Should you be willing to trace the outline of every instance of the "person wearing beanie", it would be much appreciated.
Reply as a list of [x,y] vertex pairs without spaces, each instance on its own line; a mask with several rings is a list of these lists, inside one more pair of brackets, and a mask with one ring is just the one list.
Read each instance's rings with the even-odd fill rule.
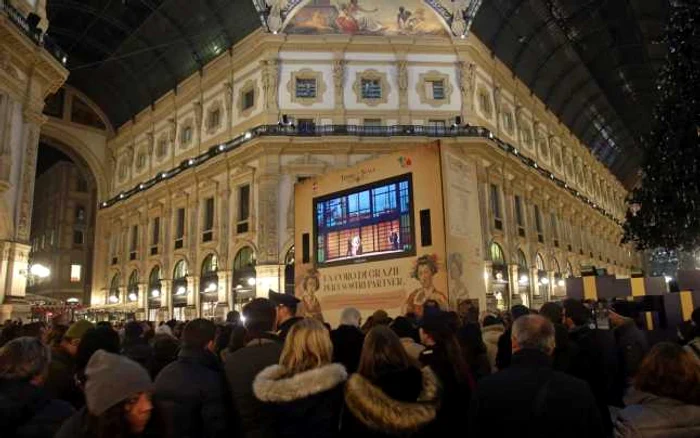
[[86,406],[65,422],[57,434],[56,438],[96,437],[107,438],[113,437],[142,436],[151,422],[152,404],[150,398],[153,385],[147,371],[139,364],[123,356],[98,349],[91,357],[85,371],[87,379],[85,390]]
[[616,300],[611,303],[609,310],[610,325],[613,329],[618,355],[620,362],[620,367],[617,382],[625,385],[620,388],[623,395],[630,385],[646,354],[649,350],[649,345],[645,333],[640,330],[636,324],[636,320],[639,314],[637,303],[623,300]]
[[86,320],[78,320],[69,326],[60,343],[53,349],[51,362],[45,384],[45,388],[52,397],[70,402],[77,410],[81,407],[83,402],[83,398],[81,393],[75,382],[74,376],[76,371],[76,357],[79,345],[83,336],[89,329],[94,328],[94,324]]
[[407,317],[399,316],[389,326],[394,333],[398,336],[401,344],[411,359],[417,360],[424,349],[425,351],[425,346],[417,342],[416,339],[419,338],[418,330]]
[[356,308],[350,307],[342,310],[340,324],[337,329],[331,331],[331,340],[333,344],[333,361],[344,365],[349,374],[356,371],[358,366],[365,336],[360,329],[361,314]]

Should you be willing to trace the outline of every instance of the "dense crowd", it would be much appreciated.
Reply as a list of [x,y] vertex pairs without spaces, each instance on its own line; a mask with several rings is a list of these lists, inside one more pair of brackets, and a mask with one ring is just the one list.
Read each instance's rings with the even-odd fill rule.
[[614,302],[609,313],[611,330],[600,330],[591,324],[591,311],[584,303],[574,300],[545,304],[537,313],[521,305],[501,314],[444,311],[434,302],[426,303],[420,319],[411,313],[393,319],[379,309],[364,323],[357,308],[343,309],[339,326],[333,329],[317,319],[296,317],[297,299],[291,296],[271,293],[270,299],[256,298],[244,306],[241,316],[231,311],[223,324],[204,319],[162,323],[129,321],[124,324],[78,320],[69,325],[7,322],[0,333],[0,432],[3,437],[237,437],[256,438],[299,437],[431,437],[457,433],[470,437],[500,436],[575,437],[700,437],[700,308],[679,329],[679,342],[648,345],[646,335],[637,327],[633,308],[625,301]]

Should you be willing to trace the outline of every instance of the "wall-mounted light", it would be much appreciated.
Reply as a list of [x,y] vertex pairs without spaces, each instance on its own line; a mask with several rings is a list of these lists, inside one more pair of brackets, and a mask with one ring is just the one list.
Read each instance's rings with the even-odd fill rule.
[[138,297],[136,293],[133,292],[129,294],[128,297],[130,301],[136,301]]
[[111,295],[109,298],[109,302],[112,303],[116,303],[120,300],[119,299],[116,295]]
[[205,289],[205,292],[213,292],[217,290],[217,284],[213,282],[210,282]]
[[256,282],[256,279],[252,277],[248,278],[247,282],[250,287],[255,286]]
[[151,292],[151,296],[155,298],[160,296],[160,290],[157,289],[153,289]]
[[249,131],[248,131],[244,134],[244,138],[247,140],[251,139],[252,137],[252,133]]
[[186,293],[186,288],[182,286],[180,286],[176,291],[176,295],[182,295]]
[[529,283],[529,279],[527,275],[522,275],[519,279],[519,284],[524,285],[528,284]]
[[544,277],[540,279],[540,283],[543,285],[548,285],[549,283],[549,279],[546,277]]
[[565,281],[562,279],[558,281],[557,284],[560,287],[564,287],[565,285]]

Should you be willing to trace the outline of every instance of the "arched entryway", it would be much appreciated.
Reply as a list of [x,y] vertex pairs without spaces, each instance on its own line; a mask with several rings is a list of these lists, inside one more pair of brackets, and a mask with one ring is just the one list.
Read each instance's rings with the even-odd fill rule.
[[139,288],[138,284],[139,280],[138,272],[135,268],[130,275],[127,288],[127,302],[134,303],[138,301],[139,295]]
[[526,306],[530,306],[530,277],[526,255],[522,250],[518,250],[516,253],[517,275],[518,291],[517,295],[513,297],[512,305],[517,304],[522,304]]
[[219,300],[218,289],[218,262],[216,254],[209,254],[203,261],[201,270],[199,292],[200,292],[202,313],[203,317],[214,317]]
[[107,301],[107,304],[117,304],[120,300],[120,285],[121,281],[120,274],[116,273],[112,278],[110,285],[110,288]]
[[537,308],[549,299],[549,294],[550,282],[544,259],[540,253],[537,253],[535,259],[536,271],[536,283],[534,290],[533,306]]
[[162,294],[161,271],[160,266],[156,265],[150,271],[148,283],[148,321],[159,321],[158,315],[162,305]]
[[255,257],[253,249],[247,246],[240,249],[234,258],[232,274],[232,297],[235,308],[239,308],[244,303],[253,299],[256,294],[256,285],[257,281],[255,267]]
[[487,293],[487,307],[491,309],[495,308],[503,309],[510,305],[510,295],[508,269],[503,250],[497,242],[491,243],[489,252],[491,264],[491,275],[489,279],[489,287]]
[[177,320],[186,320],[185,310],[187,306],[188,294],[188,266],[186,261],[183,259],[177,262],[173,271],[172,300],[171,300],[173,308],[173,318]]

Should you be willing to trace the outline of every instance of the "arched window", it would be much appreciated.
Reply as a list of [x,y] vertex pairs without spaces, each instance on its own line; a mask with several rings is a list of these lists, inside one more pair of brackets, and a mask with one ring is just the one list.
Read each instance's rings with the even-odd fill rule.
[[545,264],[542,256],[540,255],[542,254],[537,253],[536,258],[536,269],[544,271],[545,269]]
[[205,294],[204,301],[217,301],[218,297],[216,293],[218,289],[218,265],[217,256],[214,254],[210,254],[203,260],[200,282],[200,292]]
[[[179,304],[186,305],[187,287],[187,279],[188,271],[187,262],[184,260],[179,260],[175,266],[173,276],[173,290],[172,292],[174,301],[174,305]],[[179,303],[175,303],[176,300]],[[184,304],[181,303],[184,301]]]
[[253,250],[249,247],[243,247],[236,255],[233,262],[232,283],[234,304],[238,304],[245,300],[251,299],[255,297],[256,289],[256,282],[255,259]]
[[546,297],[548,293],[549,283],[550,282],[543,258],[541,254],[537,252],[536,257],[537,281],[537,286],[535,290],[536,295],[540,295]]
[[113,304],[119,302],[119,296],[120,294],[119,289],[121,281],[119,273],[116,273],[111,280],[110,289],[108,300],[108,303]]
[[160,266],[154,266],[151,271],[149,275],[149,284],[148,282],[150,293],[150,299],[153,300],[155,299],[160,300],[161,292],[161,273]]
[[130,275],[128,282],[127,291],[127,297],[129,302],[133,302],[137,301],[138,297],[138,273],[135,268]]
[[287,294],[294,295],[295,283],[295,260],[294,245],[288,251],[285,257],[284,264],[285,262],[285,293]]
[[486,304],[491,307],[506,308],[510,305],[510,297],[508,275],[508,271],[503,251],[499,244],[492,242],[489,249],[489,253],[492,264],[491,279],[487,293],[487,300],[492,304]]
[[490,247],[490,255],[493,265],[501,265],[505,266],[505,260],[504,256],[503,251],[499,244],[494,242]]

